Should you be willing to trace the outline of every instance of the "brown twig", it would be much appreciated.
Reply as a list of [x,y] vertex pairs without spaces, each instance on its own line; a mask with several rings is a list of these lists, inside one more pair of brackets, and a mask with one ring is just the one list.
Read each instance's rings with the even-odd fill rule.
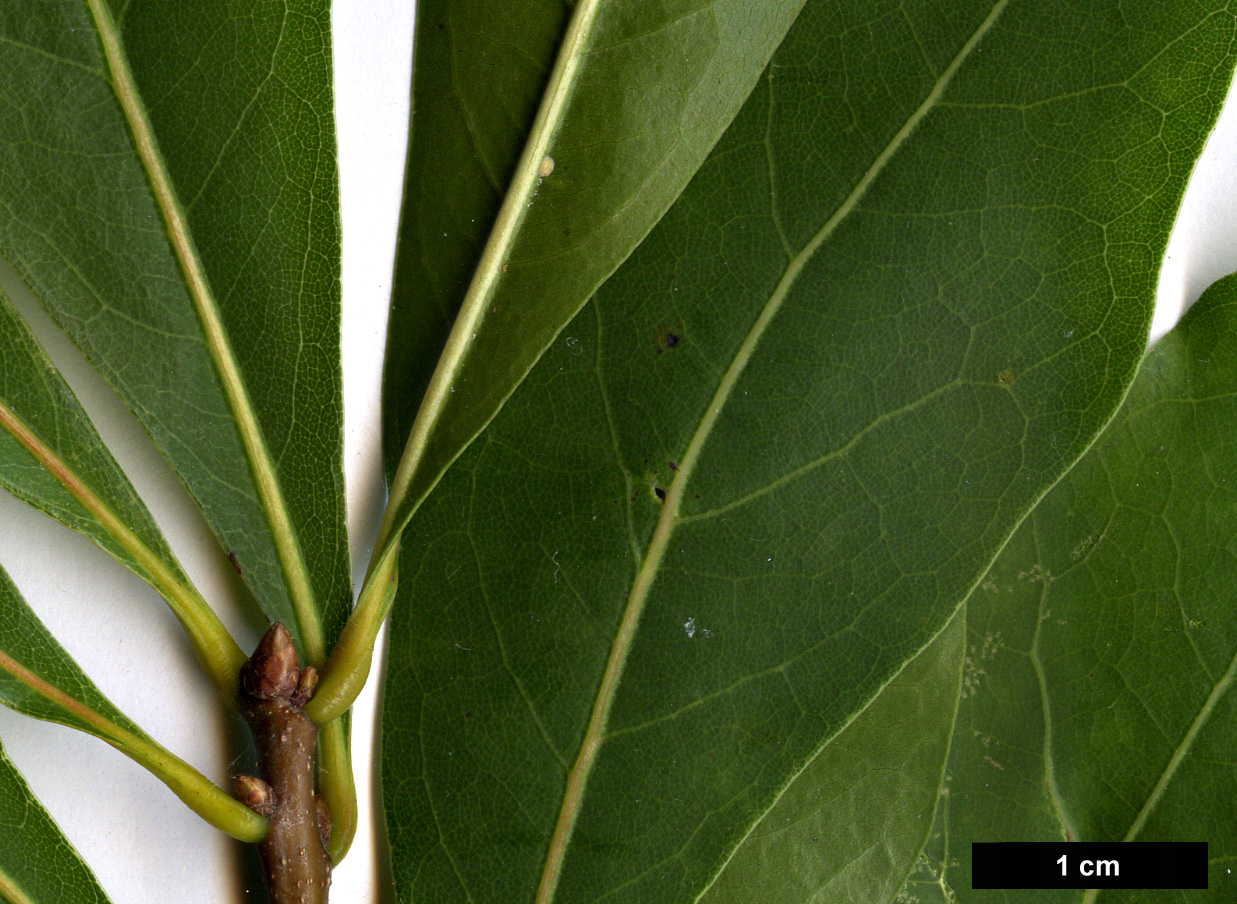
[[329,815],[323,802],[314,794],[315,754],[317,727],[301,710],[317,685],[317,672],[311,667],[300,670],[291,638],[281,623],[273,624],[241,671],[240,708],[253,733],[263,778],[241,775],[236,778],[237,797],[260,814],[270,817],[270,829],[258,846],[272,904],[326,904],[330,877],[330,864],[325,845],[329,832]]

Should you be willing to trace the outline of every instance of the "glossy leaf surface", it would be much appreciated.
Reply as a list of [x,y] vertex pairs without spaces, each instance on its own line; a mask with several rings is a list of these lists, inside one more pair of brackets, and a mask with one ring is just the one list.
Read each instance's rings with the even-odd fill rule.
[[1085,456],[1024,523],[967,603],[968,645],[965,681],[939,825],[912,890],[926,901],[939,900],[942,884],[960,901],[1073,902],[1088,900],[1082,892],[971,892],[969,841],[1207,841],[1210,866],[1208,891],[1105,891],[1098,901],[1224,902],[1237,895],[1237,811],[1230,805],[1237,792],[1237,609],[1233,607],[1232,576],[1237,550],[1237,458],[1231,429],[1237,415],[1237,276],[1214,285],[1147,357],[1119,415]]
[[434,900],[691,902],[701,894],[788,784],[944,626],[1026,513],[1112,416],[1141,358],[1160,259],[1182,187],[1232,75],[1232,13],[1138,7],[1139,22],[1105,4],[935,3],[882,7],[809,1],[732,126],[670,211],[553,345],[477,443],[448,472],[405,534],[384,712],[384,789],[400,894]]
[[298,634],[322,634],[314,599],[333,633],[348,610],[350,577],[344,528],[338,340],[338,220],[327,3],[192,3],[17,0],[0,9],[0,137],[0,250],[49,312],[128,403],[184,481],[269,615],[286,622]]
[[[411,140],[385,378],[386,451],[393,468],[421,408],[407,469],[392,485],[392,525],[409,515],[452,460],[489,420],[553,338],[663,214],[737,112],[804,0],[674,0],[654,4],[629,0],[542,0],[517,6],[485,0],[429,0],[419,4]],[[421,397],[458,310],[460,316],[423,406]]]
[[72,846],[34,796],[26,783],[0,747],[0,833],[6,841],[0,848],[0,898],[13,904],[106,904],[110,900]]

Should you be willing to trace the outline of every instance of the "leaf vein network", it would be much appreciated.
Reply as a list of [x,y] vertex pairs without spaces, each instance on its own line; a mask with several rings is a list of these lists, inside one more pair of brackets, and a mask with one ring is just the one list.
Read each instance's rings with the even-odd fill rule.
[[[921,406],[952,390],[969,383],[957,378],[896,409],[883,412],[862,428],[854,433],[843,445],[809,461],[735,500],[709,510],[677,518],[677,524],[686,524],[711,519],[741,507],[791,483],[832,461],[843,457],[879,427],[899,417],[912,414]],[[879,501],[869,495],[870,501],[879,506]]]
[[219,139],[215,145],[217,149],[214,160],[203,177],[196,193],[185,201],[184,206],[186,210],[192,210],[212,181],[216,173],[220,168],[231,144],[242,134],[244,123],[266,90],[275,73],[274,60],[278,55],[284,40],[288,25],[287,7],[280,21],[280,30],[270,54],[270,67],[263,81],[253,92],[252,96],[240,112],[232,129],[228,135]]
[[27,44],[6,36],[0,36],[0,46],[8,45],[23,51],[39,55],[61,64],[82,70],[107,82],[108,78],[106,71],[92,67],[77,61],[50,52],[42,48]]
[[[483,580],[478,582],[488,618],[492,628],[504,671],[515,686],[548,750],[565,771],[569,768],[569,764],[555,746],[530,695],[510,662],[506,645],[494,612],[492,599]],[[468,542],[473,554],[474,564],[478,575],[483,573],[475,538],[469,533]]]
[[[452,854],[452,850],[444,834],[442,821],[438,812],[433,792],[433,784],[426,772],[426,765],[429,761],[425,745],[425,740],[428,736],[423,723],[417,734],[420,740],[421,752],[421,782],[433,821],[437,837],[437,846],[441,849],[449,864],[457,882],[470,903],[474,900],[458,864]],[[424,719],[424,709],[421,717]]]
[[[928,112],[934,108],[954,75],[1005,9],[1009,0],[998,0],[940,77],[925,99],[883,150],[844,201],[791,263],[745,338],[706,409],[681,461],[679,477],[671,484],[642,565],[636,575],[615,636],[584,736],[567,778],[563,799],[547,853],[536,897],[537,904],[549,904],[560,878],[559,872],[573,828],[583,803],[588,777],[604,743],[606,725],[646,601],[677,522],[679,506],[702,449],[761,338],[779,310],[809,260],[847,216]],[[826,641],[822,640],[794,658],[799,659]]]
[[600,313],[596,304],[590,306],[596,320],[597,330],[596,352],[594,360],[594,371],[597,381],[599,394],[612,444],[616,465],[624,480],[624,500],[625,520],[627,539],[633,562],[640,562],[641,554],[636,535],[633,506],[631,499],[633,494],[632,477],[623,462],[619,433],[613,417],[613,412],[602,369],[602,361],[601,357],[604,346]]

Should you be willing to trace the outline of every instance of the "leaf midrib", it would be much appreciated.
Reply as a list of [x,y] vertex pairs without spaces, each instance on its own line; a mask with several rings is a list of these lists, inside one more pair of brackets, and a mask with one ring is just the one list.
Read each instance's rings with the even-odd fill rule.
[[169,562],[149,547],[85,480],[36,435],[35,431],[0,400],[0,427],[16,440],[78,503],[113,540],[132,557],[137,574],[163,597],[184,628],[217,690],[225,701],[232,699],[237,674],[246,657],[213,611],[185,576],[174,556]]
[[570,837],[581,808],[588,777],[605,740],[603,735],[645,603],[677,523],[679,507],[707,440],[767,328],[771,324],[809,260],[850,213],[917,126],[935,106],[959,68],[995,23],[1010,0],[999,0],[937,80],[930,92],[880,153],[843,202],[789,264],[739,348],[699,422],[663,502],[662,509],[642,565],[637,574],[623,612],[577,757],[567,777],[563,800],[546,855],[534,904],[549,904],[553,900]]
[[111,77],[112,88],[121,107],[179,265],[243,447],[275,547],[308,661],[321,667],[326,657],[324,634],[307,568],[266,442],[225,329],[220,312],[157,142],[125,53],[118,30],[104,0],[87,0]]
[[0,869],[0,897],[12,904],[37,904],[37,902],[26,893],[12,876],[6,871]]
[[370,567],[371,574],[400,535],[420,502],[419,498],[408,505],[407,493],[423,462],[428,443],[447,404],[453,384],[470,349],[472,338],[481,326],[510,251],[515,242],[540,177],[539,170],[575,90],[580,67],[590,41],[601,0],[580,0],[572,15],[541,104],[507,192],[441,356],[427,388],[390,488],[387,507],[379,530]]
[[[1227,669],[1214,686],[1180,741],[1144,804],[1122,840],[1123,843],[1134,842],[1155,810],[1185,759],[1192,750],[1200,733],[1209,722],[1220,700],[1237,682],[1237,655],[1233,656]],[[1094,904],[1101,889],[1087,889],[1079,904]]]
[[[64,723],[98,737],[149,771],[208,822],[238,840],[252,842],[260,840],[266,834],[267,820],[221,790],[185,761],[168,751],[135,726],[133,731],[77,699],[0,649],[0,668],[36,695],[79,721],[80,725]],[[214,805],[210,811],[192,805],[191,801],[208,801]]]

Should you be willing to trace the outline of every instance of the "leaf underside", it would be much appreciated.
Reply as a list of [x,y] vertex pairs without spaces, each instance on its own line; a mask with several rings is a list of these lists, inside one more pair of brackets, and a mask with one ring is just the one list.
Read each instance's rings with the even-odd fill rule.
[[[1187,10],[1050,3],[841,4],[810,0],[730,127],[646,242],[592,295],[668,206],[717,134],[679,124],[696,142],[652,201],[627,186],[614,204],[586,202],[590,158],[611,175],[628,169],[590,115],[651,106],[650,84],[584,83],[599,95],[565,117],[554,164],[513,247],[494,330],[515,340],[476,344],[415,502],[523,380],[483,437],[459,457],[406,535],[384,713],[384,783],[399,894],[432,900],[742,901],[749,875],[810,859],[791,895],[892,897],[925,835],[938,789],[949,791],[914,883],[943,892],[964,866],[956,839],[1017,826],[1053,837],[1167,837],[1201,821],[1210,840],[1231,839],[1233,715],[1225,466],[1230,387],[1231,300],[1203,308],[1150,358],[1120,420],[1012,537],[1008,535],[1111,418],[1141,357],[1160,258],[1183,185],[1232,75],[1233,16],[1215,3]],[[338,230],[326,4],[222,3],[210,8],[136,0],[111,11],[261,427],[331,638],[348,610],[348,568],[339,455]],[[137,414],[193,493],[269,614],[292,623],[287,573],[185,280],[98,49],[98,24],[82,7],[17,0],[0,11],[0,133],[18,137],[0,146],[0,251]],[[517,112],[459,181],[470,223],[447,268],[472,267],[521,143],[567,10],[548,5],[526,73],[497,109]],[[914,793],[873,806],[858,771],[879,765],[907,776]],[[697,37],[746,4],[667,3]],[[671,79],[684,109],[716,90],[688,54]],[[461,292],[454,270],[418,318],[445,324]],[[733,98],[748,94],[741,69],[768,52],[749,48],[724,67]],[[40,636],[3,606],[5,649]],[[1041,709],[1038,722],[994,705],[997,687]],[[427,380],[419,352],[411,376],[390,377],[414,400]],[[452,83],[442,88],[466,115],[487,101]],[[875,839],[900,839],[880,856],[848,861]],[[408,409],[388,409],[389,436],[406,433]],[[889,744],[892,724],[923,745],[913,752]],[[1208,901],[1232,893],[1217,874]]]
[[191,766],[160,746],[129,720],[98,689],[32,611],[5,571],[0,567],[0,703],[31,717],[54,722],[91,734],[130,757],[166,785],[168,789],[212,825],[239,839],[252,842],[261,838],[267,827],[262,817],[214,785]]
[[[608,0],[543,0],[521,5],[518,16],[487,0],[429,0],[418,6],[412,129],[384,376],[385,447],[390,471],[412,432],[406,473],[391,488],[392,522],[406,521],[453,459],[484,427],[538,357],[604,279],[626,258],[680,192],[740,107],[804,0],[682,0],[661,4]],[[438,356],[453,320],[454,330],[441,361]]]
[[1099,901],[1225,902],[1237,895],[1237,813],[1231,805],[1237,793],[1237,620],[1231,578],[1237,550],[1237,491],[1231,426],[1237,416],[1237,277],[1228,277],[1209,289],[1178,326],[1150,352],[1117,418],[1021,526],[966,604],[967,652],[965,683],[937,827],[910,888],[924,901],[943,901],[941,888],[951,888],[957,901],[1078,902],[1082,891],[1004,893],[969,889],[970,841],[1208,841],[1208,890],[1105,891]]
[[929,830],[958,703],[965,649],[964,618],[955,616],[945,630],[900,672],[855,720],[830,741],[784,791],[727,862],[701,899],[701,904],[747,904],[753,902],[812,904],[836,901],[890,901],[915,862]]
[[[100,729],[114,726],[142,740],[149,741],[142,731],[110,703],[30,609],[6,572],[0,569],[0,702],[29,716],[62,724],[107,739]],[[33,675],[35,681],[24,680],[9,667],[14,663]],[[94,725],[81,716],[86,710],[99,715],[103,721]],[[75,702],[84,708],[76,711],[66,708],[60,700]],[[57,691],[66,696],[58,699],[50,693]]]
[[[384,708],[383,779],[398,893],[423,900],[692,901],[711,885],[790,783],[852,719],[876,709],[879,692],[945,626],[1019,522],[1113,415],[1140,360],[1172,212],[1232,76],[1234,21],[1230,12],[1035,3],[842,4],[809,1],[737,117],[690,184],[641,246],[559,336],[483,435],[452,467],[405,533]],[[860,868],[839,888],[897,888]],[[931,805],[898,824],[922,840]]]
[[[0,252],[55,321],[129,406],[185,485],[266,616],[289,627],[304,661],[322,665],[352,606],[342,463],[338,187],[333,110],[329,7],[326,0],[167,4],[154,0],[19,0],[0,11]],[[332,850],[343,852],[356,826],[343,723],[326,728],[321,789],[334,811]],[[165,573],[156,584],[165,596],[183,597],[221,655],[205,655],[224,694],[230,694],[239,649],[193,592]],[[118,514],[134,534],[148,533],[146,521],[121,508]],[[164,541],[156,536],[148,545],[166,561]],[[242,836],[252,834],[252,812],[244,811]],[[172,780],[198,781],[174,764]],[[79,513],[61,506],[57,516],[71,523]],[[38,503],[56,501],[54,488],[45,487]],[[124,490],[110,474],[100,490]],[[74,524],[98,540],[98,525]],[[221,812],[238,805],[225,796]]]

